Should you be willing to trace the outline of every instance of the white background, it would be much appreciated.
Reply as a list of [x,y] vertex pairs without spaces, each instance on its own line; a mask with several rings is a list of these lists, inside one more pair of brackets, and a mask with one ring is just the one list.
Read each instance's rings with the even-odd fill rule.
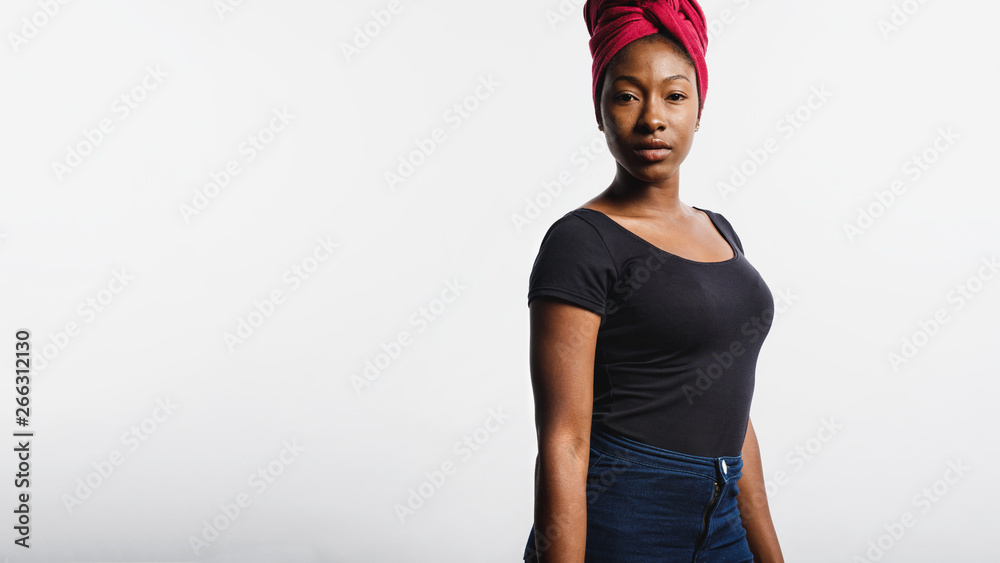
[[[433,1],[367,2],[247,1],[223,13],[211,1],[71,1],[46,18],[41,1],[16,0],[0,8],[3,132],[0,148],[0,349],[7,350],[0,394],[0,427],[8,435],[0,461],[0,556],[9,561],[519,561],[531,525],[535,440],[528,366],[527,275],[547,226],[609,185],[615,169],[593,116],[590,56],[580,0]],[[1000,76],[995,26],[1000,10],[995,2],[704,0],[713,28],[708,50],[709,87],[700,131],[683,169],[681,200],[725,215],[771,289],[796,296],[776,319],[759,358],[752,418],[760,440],[771,510],[787,561],[983,561],[995,545],[997,347],[1000,276],[980,267],[998,254],[996,157]],[[30,550],[15,546],[14,351],[16,329],[32,332]],[[206,187],[232,160],[240,167],[221,191]],[[771,137],[779,148],[761,165],[748,161]],[[751,172],[735,192],[722,196],[735,167]],[[249,160],[241,145],[254,135],[269,142]],[[845,233],[863,211],[876,216],[859,235]],[[226,345],[242,320],[255,325],[241,344]],[[904,353],[904,339],[917,342],[916,352],[894,367],[889,355]],[[114,127],[88,148],[88,138],[105,118]],[[313,272],[293,285],[285,273],[296,264]],[[879,203],[896,180],[901,188],[888,206]],[[798,112],[799,127],[786,136],[787,115]],[[250,502],[234,516],[231,505],[242,492]],[[935,328],[927,324],[940,309],[948,320]],[[888,532],[909,512],[914,525]],[[256,312],[275,290],[282,301]],[[959,309],[957,286],[972,288]],[[957,480],[948,462],[968,467]],[[520,228],[512,218],[537,210]],[[385,174],[409,174],[391,187]],[[124,113],[121,95],[138,100]],[[458,119],[454,104],[473,108]],[[924,171],[913,158],[934,160]],[[316,250],[321,238],[336,250]]]

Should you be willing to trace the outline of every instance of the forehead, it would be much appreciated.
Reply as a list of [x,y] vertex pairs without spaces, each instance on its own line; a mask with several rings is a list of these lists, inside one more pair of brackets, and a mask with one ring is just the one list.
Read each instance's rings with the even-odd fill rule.
[[657,35],[651,35],[634,41],[625,46],[616,56],[607,69],[608,80],[614,80],[616,74],[622,73],[640,77],[648,77],[653,78],[681,74],[694,81],[694,69],[678,46]]

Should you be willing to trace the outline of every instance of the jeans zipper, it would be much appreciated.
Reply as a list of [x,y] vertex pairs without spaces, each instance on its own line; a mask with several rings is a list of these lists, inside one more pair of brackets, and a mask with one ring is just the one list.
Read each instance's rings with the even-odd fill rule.
[[706,539],[708,534],[709,529],[708,516],[715,503],[718,498],[721,489],[717,480],[714,484],[714,491],[713,496],[709,504],[706,508],[703,514],[703,530],[700,538],[698,542],[699,549]]

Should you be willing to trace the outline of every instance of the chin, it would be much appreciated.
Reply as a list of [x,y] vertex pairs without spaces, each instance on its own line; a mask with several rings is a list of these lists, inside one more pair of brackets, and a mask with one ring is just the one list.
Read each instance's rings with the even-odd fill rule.
[[648,183],[655,183],[668,180],[676,174],[677,169],[661,161],[656,163],[650,163],[640,167],[627,167],[626,171],[638,180]]

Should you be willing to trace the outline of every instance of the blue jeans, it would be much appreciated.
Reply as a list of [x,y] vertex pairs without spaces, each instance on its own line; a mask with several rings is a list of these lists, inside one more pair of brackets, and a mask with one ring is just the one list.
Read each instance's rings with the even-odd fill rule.
[[[694,456],[655,447],[632,440],[604,428],[595,423],[591,432],[590,461],[586,488],[587,513],[586,563],[719,562],[752,563],[753,558],[749,549],[737,504],[738,480],[742,475],[742,456],[713,458]],[[532,526],[524,552],[524,561],[536,562],[535,531]]]

